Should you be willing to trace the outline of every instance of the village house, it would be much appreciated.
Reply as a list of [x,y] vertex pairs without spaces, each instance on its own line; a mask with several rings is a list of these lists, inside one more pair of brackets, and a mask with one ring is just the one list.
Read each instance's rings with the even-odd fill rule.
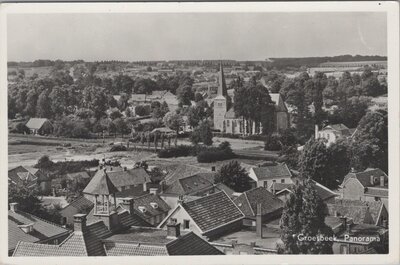
[[11,255],[16,247],[18,246],[20,241],[28,242],[32,243],[51,244],[58,244],[62,242],[70,233],[70,231],[58,225],[42,219],[33,215],[19,210],[18,207],[18,203],[10,203],[8,213],[8,254]]
[[254,228],[256,227],[256,223],[257,205],[261,203],[261,213],[262,223],[268,222],[272,220],[279,219],[282,213],[283,208],[284,204],[281,200],[275,197],[272,193],[268,191],[263,187],[258,187],[244,192],[239,196],[233,200],[237,207],[242,211],[245,216],[243,220],[243,225],[247,227]]
[[66,226],[69,227],[73,227],[74,217],[74,215],[79,214],[87,214],[93,209],[94,205],[94,203],[90,200],[83,196],[80,196],[59,211],[62,217],[61,223]]
[[264,187],[271,191],[271,185],[275,183],[294,184],[293,180],[293,176],[287,165],[284,163],[271,163],[273,164],[256,167],[251,168],[249,173],[249,177],[255,182],[256,187]]
[[335,237],[332,248],[334,254],[384,254],[388,253],[388,229],[378,226],[370,224],[357,224],[350,218],[345,217],[327,216],[325,219],[325,223],[332,228]]
[[388,226],[388,212],[383,202],[379,201],[367,201],[369,202],[354,200],[335,199],[333,202],[327,203],[328,212],[330,216],[337,216],[335,217],[345,216],[352,219],[354,223],[361,224],[370,224],[387,228]]
[[172,221],[181,224],[184,231],[193,231],[195,234],[206,237],[209,239],[216,238],[222,235],[233,231],[238,230],[242,227],[242,221],[245,216],[225,192],[221,191],[193,200],[185,202],[181,201],[178,204],[160,224],[158,227],[161,228],[166,229],[168,222]]
[[100,174],[94,177],[94,182],[86,191],[95,198],[93,210],[88,215],[82,214],[78,214],[74,215],[74,232],[61,243],[54,245],[49,245],[26,242],[19,242],[15,248],[13,256],[17,257],[26,256],[134,256],[138,255],[142,256],[163,255],[217,255],[223,253],[192,232],[187,232],[181,233],[179,224],[167,224],[167,231],[156,229],[150,229],[151,225],[137,215],[133,203],[133,199],[129,198],[123,201],[124,207],[118,207],[116,203],[115,192],[118,191],[106,174]]
[[14,185],[18,187],[24,187],[28,189],[37,189],[42,194],[49,194],[51,191],[51,180],[49,176],[39,169],[25,166],[18,166],[8,171],[8,185]]
[[47,135],[52,133],[54,128],[52,124],[48,119],[44,118],[30,118],[28,122],[27,121],[26,126],[29,130],[31,134],[38,135]]
[[388,177],[385,172],[379,169],[375,168],[367,168],[365,171],[357,172],[353,170],[346,175],[341,185],[342,197],[344,199],[354,200],[369,201],[382,201],[387,209],[388,205]]
[[[154,194],[148,194],[138,197],[132,199],[133,203],[133,207],[137,214],[138,215],[147,222],[156,227],[168,214],[170,209],[171,209],[167,203],[161,199],[158,195]],[[127,206],[122,203],[119,207],[125,208]],[[117,204],[120,199],[117,199]],[[125,200],[125,198],[121,200]]]
[[350,129],[346,126],[343,124],[334,124],[332,125],[328,125],[323,128],[319,131],[318,125],[315,125],[315,139],[325,139],[326,141],[326,145],[328,146],[332,144],[337,142],[340,139],[344,139],[352,136],[355,131],[355,129]]
[[[292,189],[295,184],[279,183],[275,182],[271,187],[271,192],[278,198],[284,202],[286,202],[290,197],[291,192],[292,194]],[[323,185],[313,180],[311,180],[314,185],[314,186],[319,197],[326,203],[332,202],[334,201],[336,197],[340,196],[340,194],[336,193]],[[300,181],[300,179],[294,178],[293,177],[293,182]]]

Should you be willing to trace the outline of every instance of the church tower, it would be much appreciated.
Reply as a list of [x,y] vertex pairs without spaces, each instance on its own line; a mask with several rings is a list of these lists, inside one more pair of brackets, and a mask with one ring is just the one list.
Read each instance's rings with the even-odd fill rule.
[[220,62],[219,80],[218,90],[216,98],[214,100],[214,129],[219,130],[223,133],[225,131],[224,126],[225,113],[227,112],[227,90],[225,80],[222,63]]

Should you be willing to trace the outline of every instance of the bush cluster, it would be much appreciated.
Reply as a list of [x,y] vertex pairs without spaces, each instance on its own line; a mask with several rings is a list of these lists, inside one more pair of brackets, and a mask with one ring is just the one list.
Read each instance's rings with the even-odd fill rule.
[[127,147],[123,145],[115,145],[111,147],[110,152],[126,151],[127,151]]
[[198,163],[208,163],[230,159],[235,157],[235,156],[230,146],[229,142],[222,142],[217,148],[215,147],[210,147],[198,152],[197,159]]
[[196,153],[196,148],[195,146],[181,145],[176,146],[178,147],[173,147],[165,149],[158,151],[158,157],[161,158],[168,158],[175,157],[188,156],[195,155]]

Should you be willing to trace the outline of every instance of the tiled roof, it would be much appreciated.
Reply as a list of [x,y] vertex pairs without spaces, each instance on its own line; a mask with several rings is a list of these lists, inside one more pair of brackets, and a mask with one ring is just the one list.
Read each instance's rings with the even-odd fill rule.
[[294,185],[289,183],[283,183],[275,182],[271,184],[271,190],[275,191],[273,192],[278,192],[285,189],[289,189]]
[[[205,178],[200,173],[195,175],[186,177],[184,178],[178,179],[169,185],[168,184],[168,188],[164,191],[164,193],[171,194],[184,195],[195,194],[201,191],[205,191],[205,190],[213,188],[214,184],[213,185],[214,182],[209,181],[209,178]],[[203,173],[206,174],[211,174],[215,175],[216,174],[210,173]]]
[[348,134],[350,133],[349,128],[343,124],[331,124],[333,125],[328,125],[323,128],[322,130],[332,129],[333,130],[338,131],[342,133],[347,135]]
[[132,215],[128,212],[130,211],[125,210],[118,213],[120,220],[122,226],[125,227],[137,226],[144,227],[151,227],[152,225],[139,216],[140,215],[136,212]]
[[254,167],[253,170],[259,180],[284,177],[283,178],[293,177],[289,169],[285,163],[280,164],[272,165],[260,167]]
[[124,170],[108,172],[107,173],[109,177],[113,184],[117,187],[127,186],[138,185],[151,182],[150,176],[147,173],[143,168],[136,168],[134,169]]
[[339,214],[343,216],[347,216],[354,219],[352,220],[356,223],[363,223],[364,221],[363,217],[365,217],[366,212],[370,212],[369,213],[373,219],[374,223],[377,223],[381,209],[386,206],[384,206],[383,202],[379,201],[367,201],[353,200],[339,199],[335,199],[334,203],[328,203],[327,205],[330,215],[334,215],[335,211]]
[[86,198],[83,196],[81,196],[70,203],[70,204],[63,208],[64,209],[68,207],[73,207],[77,209],[79,211],[85,210],[93,207],[94,205],[94,203],[90,200]]
[[[34,168],[22,166],[18,166],[18,167],[12,169],[8,171],[8,177],[13,183],[18,185],[22,185],[26,184],[27,185],[36,184],[37,181],[46,181],[50,179],[40,170],[35,168]],[[29,184],[26,183],[28,182]]]
[[168,254],[166,247],[163,245],[159,246],[153,245],[149,245],[129,243],[124,243],[112,242],[106,241],[108,242],[104,242],[104,245],[107,256],[167,256]]
[[213,246],[192,232],[183,235],[177,239],[171,242],[166,245],[169,255],[223,255],[223,253]]
[[236,115],[234,108],[235,107],[231,107],[225,114],[225,118],[228,119],[236,119],[240,116]]
[[[41,241],[53,237],[60,236],[69,232],[70,231],[57,225],[30,214],[20,211],[14,212],[10,210],[8,212],[8,250],[14,249],[18,242],[18,241],[35,242]],[[33,223],[33,232],[29,233],[25,233],[17,225],[25,225]]]
[[167,185],[171,184],[172,183],[178,179],[198,174],[199,173],[208,173],[211,171],[204,168],[183,164],[175,164],[167,167],[166,170],[168,173],[164,179]]
[[110,233],[103,222],[97,222],[86,226],[88,227],[83,231],[75,231],[60,244],[58,245],[50,245],[24,242],[20,242],[12,255],[18,257],[23,256],[105,256],[105,251],[101,239],[110,236]]
[[243,213],[240,211],[233,201],[229,198],[225,192],[222,191],[188,202],[182,204],[183,208],[187,211],[199,228],[204,232],[206,232],[227,224],[244,217]]
[[[148,218],[162,214],[169,213],[167,212],[171,209],[165,201],[161,199],[158,195],[152,194],[148,194],[143,196],[135,198],[133,202],[134,204],[134,208],[137,212],[138,214],[147,219]],[[146,208],[146,212],[142,212],[139,207],[144,207]],[[156,203],[155,209],[152,205],[152,203]]]
[[83,193],[90,194],[107,195],[112,194],[118,192],[118,190],[110,179],[107,172],[104,170],[98,170],[95,175],[88,184],[83,191]]
[[129,197],[134,198],[148,194],[148,193],[144,191],[142,186],[138,186],[134,187],[131,187],[127,189],[125,189],[116,193],[115,196],[118,198],[124,198]]
[[368,187],[366,191],[365,192],[366,195],[380,197],[388,197],[388,188],[386,187],[381,188],[375,187]]
[[[346,183],[349,178],[354,178],[358,179],[361,184],[365,187],[379,186],[380,184],[380,177],[383,176],[385,177],[385,187],[387,188],[388,181],[388,177],[385,172],[384,172],[380,169],[373,169],[369,168],[364,171],[360,172],[351,172],[349,173],[344,177],[343,184]],[[376,179],[376,181],[373,185],[371,182],[371,176]]]
[[284,204],[281,200],[277,198],[263,187],[259,187],[245,192],[237,198],[234,201],[239,208],[247,217],[255,217],[257,213],[257,204],[261,204],[261,214],[264,215],[271,213],[283,208]]
[[39,129],[43,126],[45,122],[49,121],[48,119],[44,118],[31,118],[26,124],[26,126],[30,129]]
[[215,185],[216,191],[223,191],[231,198],[232,198],[234,193],[236,192],[224,184],[223,183],[219,183]]
[[[322,200],[326,200],[333,197],[338,196],[338,194],[337,194],[328,188],[317,182],[313,180],[312,179],[312,183],[316,184],[314,186],[318,195]],[[274,185],[271,185],[271,189],[276,189],[276,193],[279,194],[279,191],[286,189],[292,190],[291,189],[293,188],[294,184],[280,183],[274,183]],[[293,178],[291,179],[295,181],[299,179],[297,178]]]
[[83,172],[71,173],[66,174],[67,178],[71,179],[69,180],[74,180],[78,178],[79,179],[90,179],[90,178],[89,174],[85,171],[81,171]]

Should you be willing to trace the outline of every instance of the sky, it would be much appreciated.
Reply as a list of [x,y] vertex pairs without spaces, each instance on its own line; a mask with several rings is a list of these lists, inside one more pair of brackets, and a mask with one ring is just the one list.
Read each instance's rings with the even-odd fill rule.
[[325,13],[181,13],[157,14],[153,13],[127,14],[8,14],[7,23],[8,61],[32,61],[38,59],[52,59],[71,60],[82,59],[86,61],[115,60],[131,61],[146,60],[223,59],[246,60],[265,60],[266,58],[331,56],[347,54],[356,55],[387,55],[387,30],[385,13],[376,13],[335,12]]

